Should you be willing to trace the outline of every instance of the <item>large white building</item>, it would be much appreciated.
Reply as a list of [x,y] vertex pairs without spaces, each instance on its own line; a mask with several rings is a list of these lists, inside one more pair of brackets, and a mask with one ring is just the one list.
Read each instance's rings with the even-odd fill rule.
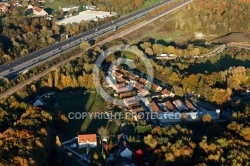
[[85,10],[87,11],[83,11],[78,14],[79,15],[69,17],[58,21],[57,24],[61,25],[62,24],[66,24],[71,23],[69,24],[76,23],[80,23],[82,21],[97,21],[102,18],[115,16],[117,14],[113,12],[97,11]]

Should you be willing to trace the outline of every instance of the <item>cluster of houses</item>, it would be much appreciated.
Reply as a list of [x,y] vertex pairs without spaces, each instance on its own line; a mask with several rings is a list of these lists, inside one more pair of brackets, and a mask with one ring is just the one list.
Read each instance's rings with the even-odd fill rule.
[[[177,122],[181,121],[181,114],[185,113],[187,115],[185,120],[190,121],[199,120],[203,115],[207,113],[211,115],[212,119],[219,119],[220,111],[219,109],[215,110],[208,110],[204,108],[197,105],[197,103],[186,97],[184,98],[176,97],[173,91],[158,84],[153,82],[151,84],[151,88],[148,88],[150,83],[147,79],[136,74],[123,68],[118,68],[117,66],[113,66],[109,71],[109,73],[106,77],[105,81],[103,84],[105,88],[113,89],[112,94],[109,94],[119,97],[123,101],[124,109],[127,111],[131,112],[131,114],[136,121],[143,119],[150,119],[154,122],[158,123]],[[154,114],[154,121],[152,118],[152,114]]]
[[24,6],[21,1],[17,1],[13,2],[3,1],[5,2],[0,2],[0,10],[4,13],[11,13],[13,9],[13,8],[18,7],[24,7],[25,9],[25,11],[26,15],[33,14],[36,16],[45,16],[49,14],[46,11],[40,7],[36,6],[34,6],[30,4]]

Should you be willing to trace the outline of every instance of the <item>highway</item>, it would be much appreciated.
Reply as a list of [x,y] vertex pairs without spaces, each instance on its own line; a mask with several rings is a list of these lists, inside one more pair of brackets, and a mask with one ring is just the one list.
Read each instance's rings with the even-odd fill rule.
[[37,51],[31,53],[27,55],[0,66],[0,77],[7,77],[14,74],[18,74],[33,67],[37,66],[50,58],[52,58],[75,47],[79,45],[84,41],[87,41],[95,39],[94,38],[114,30],[114,26],[118,28],[134,21],[148,14],[151,10],[163,5],[172,1],[170,0],[165,0],[160,3],[145,9],[138,11],[126,16],[111,22],[102,25],[94,28],[86,32],[77,35],[72,37],[65,40],[46,47]]

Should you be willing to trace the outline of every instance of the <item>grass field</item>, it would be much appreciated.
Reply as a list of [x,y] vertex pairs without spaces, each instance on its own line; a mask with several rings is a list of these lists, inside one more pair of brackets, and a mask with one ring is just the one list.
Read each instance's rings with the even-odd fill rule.
[[59,7],[65,7],[68,6],[66,7],[70,6],[74,5],[69,2],[71,1],[63,2],[60,0],[55,0],[53,1],[44,3],[44,7],[45,9],[48,8],[49,9],[50,8],[51,9],[58,10]]
[[193,34],[187,33],[183,31],[176,29],[169,29],[165,28],[168,23],[174,18],[179,18],[183,16],[183,14],[182,12],[178,13],[180,12],[176,13],[169,14],[145,26],[129,34],[124,37],[128,42],[133,44],[142,41],[146,40],[150,38],[157,40],[163,40],[167,42],[171,42],[173,41],[177,43],[181,43],[186,41],[193,37]]
[[[89,94],[84,94],[84,92],[82,91],[74,91],[70,92],[65,92],[58,94],[57,95],[57,100],[58,104],[62,109],[62,111],[67,117],[69,112],[84,112],[85,110],[84,111],[85,104],[86,104],[89,97]],[[64,140],[70,139],[76,136],[80,129],[83,119],[69,119],[69,125],[67,129],[68,130],[64,132],[65,136]]]

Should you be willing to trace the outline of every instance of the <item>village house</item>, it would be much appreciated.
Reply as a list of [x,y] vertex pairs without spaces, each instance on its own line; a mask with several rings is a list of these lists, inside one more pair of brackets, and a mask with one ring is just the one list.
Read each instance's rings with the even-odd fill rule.
[[144,86],[148,81],[142,77],[139,79],[139,83],[143,84]]
[[128,106],[130,105],[138,102],[136,97],[131,97],[123,99],[125,105]]
[[4,4],[0,4],[0,9],[3,13],[7,13],[8,11],[8,7]]
[[81,134],[83,135],[78,135],[78,144],[79,148],[88,147],[86,146],[92,147],[96,147],[97,145],[97,139],[96,134]]
[[153,83],[152,85],[152,89],[157,92],[162,91],[162,87],[158,86],[158,85]]
[[140,89],[144,86],[143,85],[137,82],[135,82],[134,85],[135,88]]
[[123,75],[116,71],[115,70],[113,74],[117,79],[118,77],[118,79],[122,77]]
[[168,99],[165,103],[166,108],[171,112],[175,111],[175,108],[172,103],[171,103]]
[[124,98],[131,97],[133,95],[132,92],[124,92],[126,93],[121,93],[119,94],[120,98]]
[[182,101],[177,99],[178,100],[174,100],[173,103],[179,111],[187,110],[188,109]]
[[192,102],[187,99],[185,99],[185,103],[187,107],[191,110],[196,110],[196,107],[191,103]]
[[44,10],[36,6],[34,6],[33,9],[33,14],[37,16],[45,16],[49,14]]
[[150,111],[153,112],[159,112],[160,110],[158,106],[155,102],[151,102],[150,105]]
[[162,92],[162,97],[174,97],[175,95],[173,92],[167,89],[164,89]]
[[44,104],[44,103],[43,99],[39,96],[37,96],[34,101],[33,104],[34,107],[43,106]]
[[119,71],[124,74],[128,72],[128,71],[123,68]]
[[150,94],[151,93],[143,88],[141,88],[138,90],[138,94],[139,94],[143,97],[144,97]]
[[129,147],[125,141],[122,141],[124,142],[120,145],[119,149],[120,155],[122,158],[131,158],[132,156],[132,151],[130,147],[130,145]]

